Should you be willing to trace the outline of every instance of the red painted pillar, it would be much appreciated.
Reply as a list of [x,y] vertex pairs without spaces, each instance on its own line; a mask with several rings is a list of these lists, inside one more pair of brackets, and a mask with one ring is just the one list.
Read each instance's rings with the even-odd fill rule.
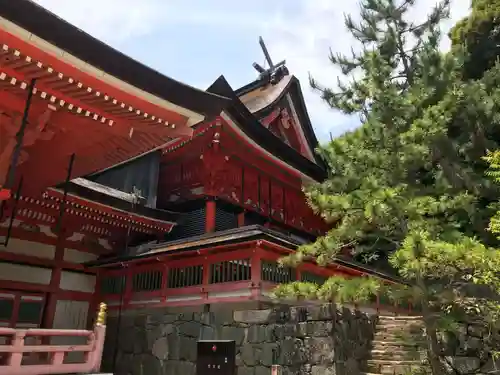
[[[202,298],[206,301],[207,301],[209,296],[208,289],[207,289],[210,283],[210,279],[211,271],[210,272],[211,263],[207,256],[206,258],[205,256],[203,264],[202,283],[201,294],[202,292]],[[205,307],[203,308],[208,308],[209,310],[209,304],[205,303]]]
[[302,277],[302,272],[300,268],[298,267],[295,269],[296,273],[296,279],[297,281],[301,281]]
[[211,199],[206,201],[205,220],[205,233],[211,233],[215,231],[215,223],[216,205],[216,201]]
[[251,281],[252,287],[251,291],[252,297],[257,299],[260,297],[261,289],[261,266],[262,260],[260,254],[259,248],[257,247],[252,251],[251,260]]
[[238,225],[238,227],[243,227],[245,224],[245,211],[244,211],[240,213],[239,213],[237,217]]
[[161,301],[164,302],[167,300],[168,288],[168,284],[169,272],[170,272],[169,268],[165,263],[163,266],[162,286],[162,288]]
[[57,293],[59,289],[61,279],[62,271],[61,263],[63,262],[65,249],[63,241],[58,241],[56,247],[54,267],[52,269],[51,278],[49,286],[49,293],[47,293],[46,298],[47,298],[45,306],[46,306],[43,316],[42,323],[42,328],[52,328],[53,326],[56,309],[56,306],[58,297]]

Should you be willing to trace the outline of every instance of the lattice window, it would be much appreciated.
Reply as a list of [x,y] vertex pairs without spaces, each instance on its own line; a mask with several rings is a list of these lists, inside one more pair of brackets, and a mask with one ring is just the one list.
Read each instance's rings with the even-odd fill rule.
[[19,308],[18,312],[17,323],[34,324],[39,324],[41,320],[44,307],[44,300],[25,300],[23,296],[19,304]]
[[218,231],[233,229],[238,227],[238,222],[236,213],[221,207],[216,207],[215,220],[215,230]]
[[263,261],[261,271],[261,278],[263,281],[267,281],[275,283],[285,283],[292,282],[296,280],[296,273],[294,268],[281,266],[275,262]]
[[13,297],[11,298],[1,296],[0,301],[0,322],[10,322],[12,318],[12,316],[14,309],[14,302],[15,302]]
[[153,291],[161,289],[163,272],[160,270],[153,270],[151,271],[147,271],[139,273],[133,275],[132,282],[132,289],[134,292]]
[[327,277],[326,277],[309,272],[302,272],[301,275],[301,281],[305,282],[314,283],[318,285],[323,285],[324,283],[327,279]]
[[171,241],[183,238],[186,238],[203,234],[205,233],[205,208],[201,208],[193,211],[183,213],[181,221],[173,228],[171,233],[166,237],[167,241]]
[[196,265],[182,268],[173,268],[169,270],[168,275],[168,288],[180,288],[198,285],[201,285],[203,280],[203,265]]
[[39,326],[42,318],[45,302],[43,295],[29,294],[23,294],[22,292],[14,291],[0,291],[0,326],[18,327],[27,325],[28,327]]
[[251,270],[250,259],[244,259],[242,260],[236,260],[219,262],[211,265],[210,279],[210,283],[214,283],[233,282],[239,281],[250,280],[251,276]]
[[116,276],[106,276],[102,278],[100,285],[100,294],[120,294],[124,292],[126,279],[125,275],[120,275]]

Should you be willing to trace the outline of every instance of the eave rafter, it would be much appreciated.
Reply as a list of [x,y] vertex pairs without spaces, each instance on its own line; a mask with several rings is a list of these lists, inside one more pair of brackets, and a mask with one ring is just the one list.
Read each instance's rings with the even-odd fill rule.
[[75,114],[86,117],[98,122],[112,126],[120,122],[129,124],[158,125],[168,127],[175,136],[182,135],[190,135],[191,129],[181,129],[186,126],[187,119],[175,114],[180,123],[170,122],[156,114],[144,112],[137,108],[68,76],[39,61],[17,49],[13,48],[6,44],[2,44],[0,51],[0,78],[3,89],[16,88],[27,90],[30,79],[36,79],[37,83],[34,93],[55,107],[61,107]]
[[[125,230],[129,228],[135,232],[147,234],[168,233],[176,223],[163,221],[126,212],[110,207],[69,195],[66,203],[67,207],[63,210],[67,216],[64,221],[78,221],[82,231],[106,236],[110,236],[116,229]],[[37,199],[25,196],[20,196],[19,201],[19,208],[17,211],[17,217],[22,220],[26,220],[30,223],[47,225],[53,227],[57,225],[60,207],[62,200],[60,196],[60,192],[54,190],[50,190],[43,195],[43,199]]]

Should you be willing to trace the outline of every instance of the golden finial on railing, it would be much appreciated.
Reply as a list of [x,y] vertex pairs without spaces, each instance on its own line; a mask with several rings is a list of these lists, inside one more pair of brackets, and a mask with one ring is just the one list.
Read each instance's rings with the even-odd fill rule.
[[107,308],[106,304],[102,302],[99,306],[99,311],[97,315],[97,318],[96,325],[103,326],[105,325],[106,317],[106,312]]

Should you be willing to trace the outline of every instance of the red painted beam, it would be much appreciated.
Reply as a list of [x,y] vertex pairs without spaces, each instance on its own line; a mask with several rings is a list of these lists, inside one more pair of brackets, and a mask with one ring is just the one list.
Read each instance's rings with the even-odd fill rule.
[[24,54],[29,56],[36,61],[40,61],[46,66],[51,66],[54,70],[74,79],[77,82],[81,82],[86,85],[91,87],[95,90],[113,97],[119,101],[122,101],[129,105],[133,106],[145,113],[153,114],[157,117],[179,125],[183,125],[188,121],[185,117],[179,114],[154,104],[142,98],[120,89],[103,81],[96,77],[74,67],[60,59],[55,55],[49,53],[42,50],[36,46],[22,40],[4,30],[0,30],[0,41],[6,44],[11,48],[18,49]]
[[90,274],[94,274],[97,272],[95,270],[87,269],[82,265],[80,264],[68,262],[58,258],[54,259],[43,258],[22,254],[18,254],[7,251],[0,251],[0,261],[9,262],[13,262],[33,266],[44,267],[48,268],[59,267],[64,270],[83,272]]
[[[48,245],[57,245],[57,238],[48,236],[41,232],[31,232],[17,227],[13,227],[11,234],[11,238],[15,238],[32,242],[36,242]],[[80,242],[75,242],[64,240],[64,247],[84,252],[86,252],[98,255],[106,253],[105,249],[101,249],[104,251],[98,253],[91,251]],[[4,236],[8,233],[6,228],[0,228],[0,236]]]

